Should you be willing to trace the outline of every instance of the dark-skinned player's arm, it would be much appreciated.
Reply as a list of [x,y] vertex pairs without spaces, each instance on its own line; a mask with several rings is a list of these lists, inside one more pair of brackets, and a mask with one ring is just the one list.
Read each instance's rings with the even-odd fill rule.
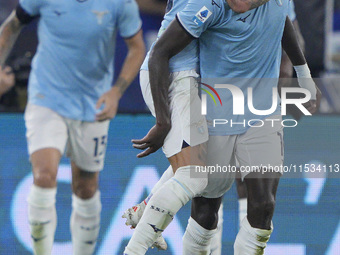
[[163,144],[166,137],[171,127],[171,116],[169,98],[170,75],[169,70],[169,59],[185,48],[194,38],[189,34],[185,30],[176,19],[173,20],[154,46],[149,59],[149,76],[152,95],[156,116],[156,123],[144,138],[139,140],[132,140],[134,148],[146,150],[136,156],[140,158],[147,156],[152,153],[156,152]]
[[[293,66],[287,54],[283,50],[282,55],[280,73],[280,78],[292,78],[293,76]],[[299,26],[298,21],[295,19],[296,20],[292,21],[298,40],[300,46],[303,52],[305,52],[305,42],[302,36]],[[287,80],[284,82],[288,84],[279,84],[279,92],[281,88],[282,87],[289,87],[290,85],[290,80]]]
[[297,36],[293,25],[288,16],[286,19],[284,33],[283,32],[282,45],[284,50],[287,54],[293,65],[296,72],[298,78],[298,82],[301,87],[306,89],[311,92],[311,100],[304,105],[311,114],[315,113],[319,106],[321,97],[321,93],[315,84],[311,76],[305,57],[301,48],[299,44]]
[[268,2],[270,0],[226,0],[230,8],[235,12],[239,13],[243,13],[256,8]]

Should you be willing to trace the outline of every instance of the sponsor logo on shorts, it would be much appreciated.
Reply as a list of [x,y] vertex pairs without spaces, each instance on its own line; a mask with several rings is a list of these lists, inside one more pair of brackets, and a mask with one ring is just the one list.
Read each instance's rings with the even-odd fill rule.
[[212,14],[212,12],[205,6],[201,8],[196,14],[193,18],[194,23],[195,23],[199,26],[203,25],[209,18]]

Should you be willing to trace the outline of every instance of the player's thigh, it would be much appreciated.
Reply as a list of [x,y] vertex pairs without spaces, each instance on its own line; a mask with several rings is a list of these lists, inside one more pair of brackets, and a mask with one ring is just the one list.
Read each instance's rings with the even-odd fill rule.
[[263,178],[259,176],[256,175],[259,173],[250,173],[245,177],[244,181],[247,189],[247,197],[250,204],[256,203],[257,204],[267,203],[268,204],[272,204],[275,202],[276,198],[276,194],[279,183],[280,177],[281,177],[280,173],[278,173],[272,174],[270,178]]
[[168,158],[169,162],[170,163],[172,167],[174,172],[176,172],[178,168],[186,166],[204,166],[206,163],[207,154],[206,156],[207,148],[207,143],[203,143],[192,147],[188,146],[182,147],[179,152],[172,156]]
[[231,187],[234,181],[236,173],[236,167],[234,151],[235,142],[237,136],[233,135],[234,136],[210,136],[209,139],[207,149],[207,163],[204,169],[208,172],[208,184],[204,191],[202,195],[207,198],[217,198],[223,196]]
[[[240,165],[241,176],[243,180],[249,173],[254,173],[249,177],[268,178],[275,178],[281,175],[284,155],[283,132],[283,128],[280,121],[273,123],[269,121],[264,121],[264,125],[260,127],[252,127],[244,134],[238,136],[235,149],[236,158]],[[282,119],[278,115],[271,118]]]
[[97,172],[103,170],[105,157],[108,138],[109,121],[97,122],[84,122],[72,120],[67,120],[69,132],[69,139],[67,149],[67,155],[71,160],[76,165],[79,170],[90,172]]
[[25,115],[26,135],[30,160],[32,165],[35,182],[39,182],[40,186],[48,185],[48,183],[56,179],[57,171],[61,156],[64,152],[67,139],[67,127],[62,117],[48,108],[36,105],[29,104],[26,108]]
[[155,111],[153,101],[150,84],[149,77],[149,71],[145,70],[141,70],[140,73],[140,85],[142,93],[143,98],[145,103],[154,117],[155,117]]
[[29,104],[26,108],[25,115],[26,135],[29,155],[31,155],[35,152],[41,149],[49,148],[53,148],[58,150],[62,155],[64,152],[68,137],[67,134],[67,126],[64,120],[60,115],[48,108],[36,105]]
[[58,168],[61,157],[60,151],[54,148],[44,148],[46,149],[41,149],[34,152],[33,153],[30,158],[32,166],[32,170],[34,179],[34,184],[40,187],[48,188],[55,187],[56,183]]
[[[204,144],[208,141],[208,131],[205,117],[201,115],[200,109],[201,103],[199,96],[196,79],[194,71],[184,71],[173,74],[173,80],[170,86],[170,103],[172,127],[164,141],[163,150],[168,159],[169,157],[175,158],[175,161],[181,163],[178,165],[200,165],[204,163],[200,154],[206,152]],[[185,153],[189,150],[190,157],[180,155]],[[183,163],[182,159],[187,159]],[[190,150],[186,148],[190,146]],[[200,160],[196,160],[200,157]]]

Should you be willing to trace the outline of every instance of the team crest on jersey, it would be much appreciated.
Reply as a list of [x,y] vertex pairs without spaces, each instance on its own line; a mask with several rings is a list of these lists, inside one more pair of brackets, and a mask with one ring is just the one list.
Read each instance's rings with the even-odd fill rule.
[[205,23],[209,18],[212,14],[212,12],[205,6],[201,8],[196,14],[193,18],[193,21],[199,26],[203,25],[203,23]]
[[280,6],[282,6],[283,5],[282,0],[276,0],[276,3]]

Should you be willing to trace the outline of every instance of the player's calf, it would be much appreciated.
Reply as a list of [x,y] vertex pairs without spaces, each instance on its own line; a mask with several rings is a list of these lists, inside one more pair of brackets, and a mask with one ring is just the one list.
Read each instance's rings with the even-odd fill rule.
[[100,227],[100,216],[101,208],[100,193],[98,190],[91,199],[82,199],[73,194],[72,197],[72,211],[70,224],[72,237],[73,249],[73,255],[92,255],[94,251],[98,236]]
[[165,183],[153,196],[149,202],[143,215],[128,245],[125,250],[125,254],[144,254],[147,250],[170,223],[177,211],[191,199],[201,193],[207,185],[207,179],[200,179],[190,178],[190,169],[195,166],[187,166],[185,167],[181,167],[176,171],[175,176]]
[[260,229],[252,227],[249,223],[246,216],[241,223],[241,226],[235,241],[234,246],[234,255],[260,255],[264,254],[264,250],[266,247],[268,241],[273,230],[272,224],[269,230],[264,229]]
[[56,188],[43,188],[33,185],[28,196],[28,216],[34,253],[36,255],[46,255],[51,254],[53,244],[57,221],[56,209],[55,206]]
[[212,230],[208,230],[204,228],[199,224],[192,218],[190,216],[188,223],[185,233],[183,237],[183,255],[206,255],[210,254],[210,247],[211,241],[216,232],[216,229]]

